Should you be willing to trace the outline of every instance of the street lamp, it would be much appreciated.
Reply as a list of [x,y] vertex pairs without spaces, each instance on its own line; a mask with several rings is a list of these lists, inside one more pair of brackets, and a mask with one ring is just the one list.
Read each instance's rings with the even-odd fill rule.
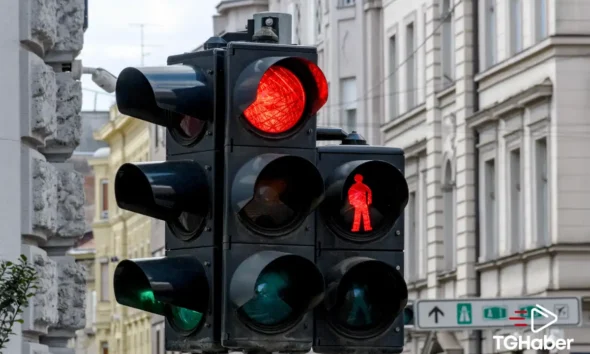
[[117,77],[108,71],[102,68],[83,67],[82,72],[84,74],[91,74],[93,82],[100,87],[105,91],[109,93],[115,92]]

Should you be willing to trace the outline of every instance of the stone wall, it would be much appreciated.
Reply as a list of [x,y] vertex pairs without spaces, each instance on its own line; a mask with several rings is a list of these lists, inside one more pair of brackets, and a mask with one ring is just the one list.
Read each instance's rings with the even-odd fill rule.
[[22,212],[21,217],[22,251],[34,265],[40,278],[38,291],[23,314],[25,321],[21,328],[22,354],[57,354],[74,353],[73,349],[67,348],[67,341],[74,337],[75,331],[85,327],[85,291],[86,273],[84,268],[65,253],[86,230],[84,210],[84,178],[75,171],[71,162],[66,162],[80,142],[82,93],[79,77],[73,69],[77,64],[75,59],[82,49],[84,38],[85,0],[18,0],[20,36],[19,71],[20,78],[21,176],[21,192]]

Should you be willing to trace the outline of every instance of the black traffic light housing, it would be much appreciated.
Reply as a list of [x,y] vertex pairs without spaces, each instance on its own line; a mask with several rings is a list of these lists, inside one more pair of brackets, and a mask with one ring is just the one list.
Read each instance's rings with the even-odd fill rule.
[[310,350],[313,342],[313,308],[322,302],[324,294],[324,279],[314,263],[314,211],[323,199],[324,182],[315,165],[315,113],[327,101],[327,81],[317,66],[317,50],[312,47],[258,43],[228,42],[226,57],[226,135],[224,153],[225,170],[223,248],[224,294],[222,346],[236,350],[257,351],[306,352]]
[[[315,309],[315,323],[314,352],[333,353],[351,350],[402,353],[404,341],[402,313],[408,299],[407,287],[403,277],[404,253],[403,212],[408,200],[408,188],[404,175],[404,154],[400,149],[367,145],[363,138],[354,132],[344,138],[341,145],[322,146],[317,148],[317,165],[325,181],[326,197],[316,214],[316,263],[324,276],[327,290],[324,303]],[[341,131],[321,131],[326,136],[341,136]]]
[[[115,181],[115,195],[120,208],[166,221],[166,257],[161,259],[127,260],[122,262],[115,273],[115,292],[119,294],[117,301],[123,305],[135,307],[132,302],[124,300],[142,284],[133,283],[132,278],[158,280],[150,284],[157,300],[164,305],[154,309],[166,317],[166,350],[216,352],[225,350],[221,345],[221,264],[223,172],[222,150],[224,138],[223,70],[224,52],[221,48],[169,58],[169,67],[127,68],[119,76],[116,89],[117,103],[120,112],[167,128],[166,162],[125,164],[118,170]],[[184,299],[193,304],[182,311],[176,305]],[[150,312],[149,308],[137,307]]]

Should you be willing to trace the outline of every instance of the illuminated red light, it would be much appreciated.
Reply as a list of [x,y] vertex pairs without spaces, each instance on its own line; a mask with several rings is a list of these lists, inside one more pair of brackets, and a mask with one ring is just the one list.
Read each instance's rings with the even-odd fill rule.
[[308,67],[316,83],[318,95],[313,105],[312,109],[311,114],[315,114],[320,108],[324,106],[327,101],[328,97],[328,84],[324,74],[320,68],[316,65],[308,61]]
[[278,134],[286,132],[295,126],[302,117],[304,112],[306,99],[304,87],[296,75],[286,68],[279,66],[271,66],[263,75],[260,81],[257,91],[256,99],[244,112],[245,117],[251,125],[262,132]]
[[355,183],[348,189],[348,198],[349,204],[353,207],[354,211],[353,226],[352,224],[351,232],[360,232],[361,222],[365,232],[368,232],[372,230],[369,210],[368,206],[372,204],[372,191],[367,185],[363,183],[363,176],[357,173],[354,177]]

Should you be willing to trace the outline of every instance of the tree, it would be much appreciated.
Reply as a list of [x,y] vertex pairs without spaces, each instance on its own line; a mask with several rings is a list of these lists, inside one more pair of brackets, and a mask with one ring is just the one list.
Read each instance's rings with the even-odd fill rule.
[[12,329],[15,322],[23,323],[23,318],[16,318],[28,305],[30,297],[34,296],[34,292],[37,288],[37,276],[35,268],[27,263],[27,256],[21,255],[17,264],[9,261],[0,261],[0,350],[6,347],[9,340],[9,336],[13,334]]

